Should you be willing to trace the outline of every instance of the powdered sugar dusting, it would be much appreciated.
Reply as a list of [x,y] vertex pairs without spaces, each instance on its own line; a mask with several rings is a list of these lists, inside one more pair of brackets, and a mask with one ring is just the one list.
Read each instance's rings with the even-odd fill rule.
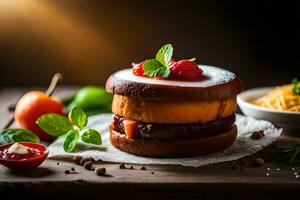
[[119,79],[129,81],[142,83],[146,84],[163,85],[169,86],[188,87],[208,87],[225,83],[229,82],[235,79],[235,74],[227,70],[211,66],[203,65],[199,65],[199,66],[203,71],[204,79],[200,81],[183,81],[163,80],[159,80],[143,77],[136,76],[133,74],[131,69],[124,69],[117,72],[112,76],[114,76]]

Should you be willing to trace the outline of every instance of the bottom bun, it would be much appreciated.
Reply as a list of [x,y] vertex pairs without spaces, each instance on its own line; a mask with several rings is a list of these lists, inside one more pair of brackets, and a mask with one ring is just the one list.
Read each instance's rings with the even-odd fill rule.
[[208,154],[220,151],[227,148],[232,145],[235,140],[237,136],[237,128],[234,124],[233,128],[228,131],[218,135],[210,137],[204,138],[185,140],[162,140],[139,138],[126,138],[125,134],[122,134],[110,129],[110,140],[113,145],[117,148],[128,153],[148,157],[188,157],[200,155]]

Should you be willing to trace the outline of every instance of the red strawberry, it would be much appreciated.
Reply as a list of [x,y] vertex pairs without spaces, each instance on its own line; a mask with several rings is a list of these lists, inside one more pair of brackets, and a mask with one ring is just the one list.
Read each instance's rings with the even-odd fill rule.
[[170,70],[171,72],[169,78],[170,79],[175,80],[194,81],[200,80],[202,76],[203,71],[199,68],[196,62],[188,60],[181,60],[177,62],[176,62],[170,66]]
[[145,61],[143,61],[137,64],[135,63],[132,63],[133,68],[132,69],[133,74],[137,76],[145,76],[144,74],[143,65]]
[[176,63],[175,59],[171,58],[170,63],[169,61],[168,66],[170,66],[174,64],[175,63]]

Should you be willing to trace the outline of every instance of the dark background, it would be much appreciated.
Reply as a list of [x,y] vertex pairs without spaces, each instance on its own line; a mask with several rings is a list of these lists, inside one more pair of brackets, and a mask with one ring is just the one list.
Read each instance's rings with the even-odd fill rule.
[[247,88],[259,86],[274,85],[288,83],[294,77],[300,78],[299,56],[300,20],[300,9],[298,1],[273,1],[269,0],[253,1],[246,0],[208,1],[162,1],[157,0],[139,1],[67,0],[1,0],[0,5],[0,68],[1,73],[0,86],[18,86],[47,85],[54,72],[61,72],[64,76],[64,84],[69,85],[104,84],[107,77],[113,72],[124,67],[129,67],[131,62],[153,57],[158,49],[165,43],[172,43],[175,49],[175,58],[188,58],[196,56],[198,63],[223,67],[232,70],[240,75]]

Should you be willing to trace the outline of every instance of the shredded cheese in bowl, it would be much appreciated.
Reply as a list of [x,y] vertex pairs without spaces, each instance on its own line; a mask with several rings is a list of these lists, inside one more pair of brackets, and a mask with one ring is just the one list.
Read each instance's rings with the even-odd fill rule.
[[289,111],[300,112],[300,96],[299,92],[295,92],[295,91],[299,91],[300,86],[300,82],[295,82],[297,83],[292,83],[291,85],[287,85],[276,87],[269,92],[264,96],[259,98],[252,101],[250,102],[256,105],[274,109],[283,110]]

